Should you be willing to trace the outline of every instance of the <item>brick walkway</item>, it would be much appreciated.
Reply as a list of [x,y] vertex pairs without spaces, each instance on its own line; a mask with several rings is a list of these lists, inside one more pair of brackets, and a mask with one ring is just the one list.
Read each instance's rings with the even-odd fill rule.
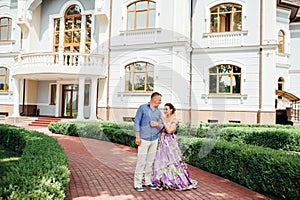
[[259,193],[253,192],[242,186],[228,180],[209,173],[191,166],[189,166],[192,178],[198,180],[199,184],[197,189],[185,191],[164,191],[145,189],[145,192],[136,192],[133,187],[133,173],[135,168],[136,156],[136,149],[103,141],[85,138],[57,135],[48,133],[49,135],[57,139],[59,143],[63,146],[70,162],[70,169],[71,171],[70,182],[67,189],[67,195],[66,200],[131,200],[135,199],[139,200],[144,199],[196,199],[231,200],[249,200],[251,199],[256,200],[269,199]]

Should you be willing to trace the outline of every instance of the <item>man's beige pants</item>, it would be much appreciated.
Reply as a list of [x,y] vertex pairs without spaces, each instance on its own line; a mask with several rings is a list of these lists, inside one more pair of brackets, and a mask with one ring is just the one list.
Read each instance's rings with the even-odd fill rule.
[[[142,145],[138,146],[138,151],[136,167],[134,177],[134,187],[142,187],[143,184],[148,185],[152,183],[151,181],[152,175],[152,167],[155,159],[157,148],[158,143],[158,139],[151,141],[149,141],[141,139],[141,144]],[[144,179],[145,181],[146,182],[142,183],[143,179],[143,175],[145,175]]]

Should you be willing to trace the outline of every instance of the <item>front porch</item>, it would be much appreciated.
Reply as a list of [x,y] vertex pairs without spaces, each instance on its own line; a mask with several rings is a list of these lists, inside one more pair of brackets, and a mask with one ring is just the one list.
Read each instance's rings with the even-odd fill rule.
[[[73,118],[82,119],[97,119],[97,90],[100,78],[106,78],[106,69],[103,65],[104,56],[99,54],[69,53],[60,53],[54,52],[52,53],[40,53],[20,54],[16,59],[16,67],[13,73],[14,82],[13,97],[14,101],[12,117],[18,117],[25,114],[22,108],[30,106],[35,108],[35,113],[29,115]],[[20,111],[20,106],[22,110]]]

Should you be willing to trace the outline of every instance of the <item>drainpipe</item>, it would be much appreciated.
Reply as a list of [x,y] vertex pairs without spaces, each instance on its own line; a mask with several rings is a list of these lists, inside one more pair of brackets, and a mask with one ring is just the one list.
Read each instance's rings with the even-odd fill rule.
[[263,34],[263,0],[260,0],[260,39],[259,62],[259,108],[257,114],[257,123],[260,124],[261,122],[261,118],[262,100],[262,69],[263,65],[262,60],[262,56]]
[[193,34],[193,6],[194,1],[192,0],[191,0],[190,17],[190,53],[189,58],[190,76],[190,81],[189,100],[189,123],[193,122],[192,121],[192,66],[192,53],[193,48],[192,44],[193,40],[192,38]]
[[107,64],[108,65],[107,76],[107,98],[106,103],[107,101],[106,110],[106,120],[109,120],[110,118],[110,112],[109,101],[110,89],[109,91],[110,83],[110,61],[111,45],[111,35],[112,19],[112,0],[110,0],[109,19],[109,24],[108,47]]

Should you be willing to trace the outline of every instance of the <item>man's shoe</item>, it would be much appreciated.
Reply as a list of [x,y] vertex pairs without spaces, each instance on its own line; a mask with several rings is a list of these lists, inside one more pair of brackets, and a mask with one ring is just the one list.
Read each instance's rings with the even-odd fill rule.
[[143,192],[145,190],[141,187],[135,187],[135,190],[139,192]]
[[156,185],[152,184],[146,185],[147,188],[153,189],[157,189]]

